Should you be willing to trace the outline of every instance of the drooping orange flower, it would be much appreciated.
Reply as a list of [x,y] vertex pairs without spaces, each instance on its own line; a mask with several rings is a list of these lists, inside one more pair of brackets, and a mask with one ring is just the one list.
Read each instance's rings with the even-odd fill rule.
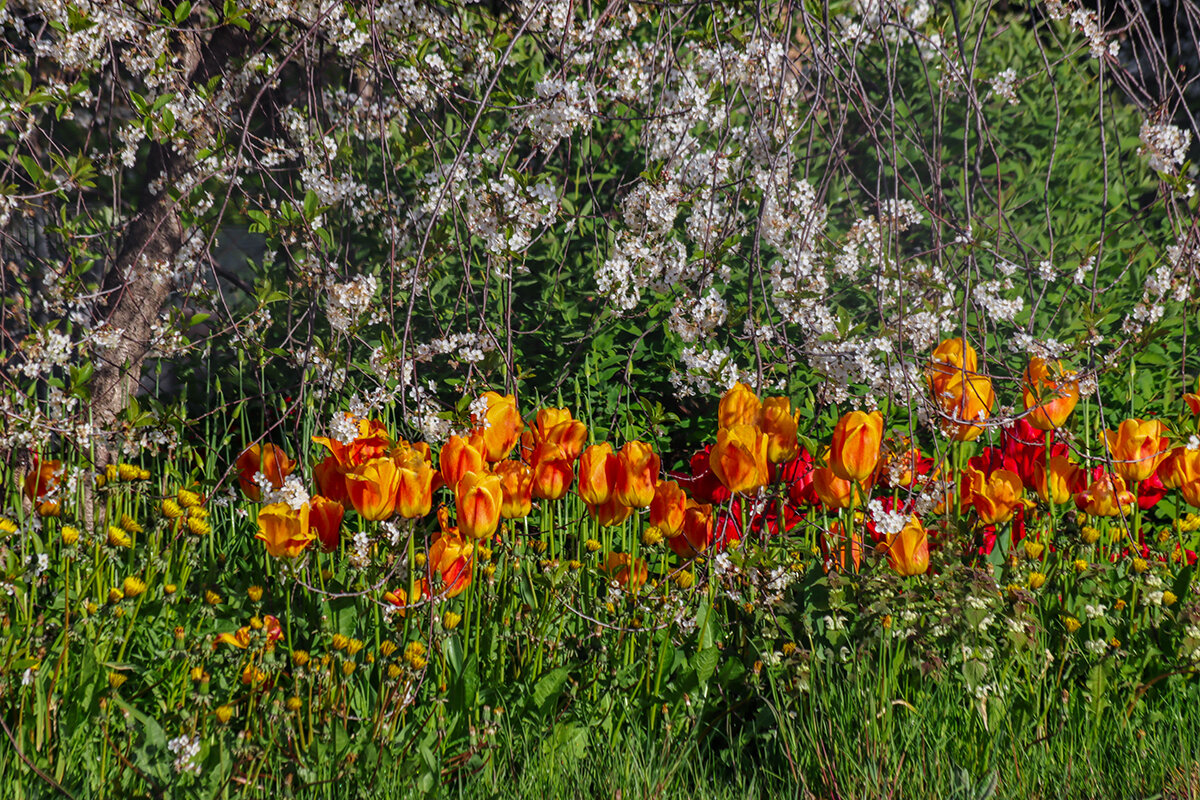
[[506,458],[520,439],[524,424],[517,407],[515,395],[500,395],[490,390],[483,395],[487,402],[487,408],[485,415],[486,427],[482,424],[485,420],[474,420],[483,428],[482,435],[484,450],[483,454],[489,463],[494,463]]
[[710,468],[723,485],[732,492],[752,492],[769,482],[768,437],[754,425],[739,423],[731,427],[718,430],[716,443],[710,451],[709,460]]
[[607,554],[603,570],[617,583],[631,592],[636,593],[645,582],[648,576],[648,565],[645,560],[634,557],[627,553],[619,553],[611,552]]
[[474,472],[462,476],[455,491],[457,518],[458,527],[464,536],[477,540],[486,538],[494,534],[498,527],[503,499],[503,493],[500,476],[492,473]]
[[263,541],[269,555],[273,557],[282,557],[293,558],[298,556],[317,538],[317,534],[310,524],[310,507],[307,503],[297,510],[284,503],[275,503],[262,506],[257,517],[258,532],[256,538]]
[[754,390],[747,385],[739,382],[725,392],[720,401],[718,412],[718,428],[730,428],[738,424],[754,425],[758,423],[762,405]]
[[590,505],[599,505],[605,503],[614,492],[620,471],[620,463],[618,458],[613,452],[610,444],[606,442],[590,446],[584,450],[581,456],[578,492],[583,501]]
[[325,446],[344,469],[361,464],[371,459],[383,456],[391,444],[391,440],[382,422],[376,420],[356,419],[352,414],[344,414],[352,422],[357,435],[347,443],[331,437],[312,437],[313,442]]
[[261,445],[256,443],[249,447],[239,455],[235,463],[239,470],[239,485],[247,497],[256,502],[261,499],[261,487],[254,481],[256,474],[261,473],[275,490],[281,488],[285,480],[295,470],[295,464],[282,449],[272,444]]
[[344,506],[339,502],[331,500],[323,496],[318,495],[311,498],[310,503],[310,525],[315,531],[322,549],[327,552],[331,552],[337,549],[340,543],[342,522],[344,517]]
[[482,470],[484,463],[483,454],[469,443],[468,440],[456,435],[451,435],[441,449],[439,456],[439,466],[445,485],[453,491],[462,475],[467,473]]
[[396,463],[392,458],[381,457],[371,459],[363,464],[351,468],[346,474],[346,487],[349,498],[355,509],[364,519],[376,521],[388,519],[395,511],[401,477]]
[[1134,494],[1127,490],[1125,480],[1119,475],[1105,473],[1097,478],[1085,489],[1076,493],[1073,497],[1078,508],[1091,516],[1102,516],[1107,517],[1128,514],[1136,501]]
[[661,466],[660,458],[648,444],[637,440],[626,442],[618,453],[618,478],[614,496],[621,504],[634,508],[643,508],[649,506],[653,498]]
[[1116,431],[1104,430],[1104,435],[1113,463],[1112,470],[1128,482],[1140,482],[1153,474],[1167,453],[1167,440],[1164,434],[1164,426],[1160,421],[1131,418],[1123,421]]
[[670,538],[678,535],[682,530],[688,498],[677,481],[661,481],[656,488],[655,495],[650,505],[649,518],[650,525],[658,529],[664,537]]
[[[251,626],[243,626],[234,633],[223,633],[217,636],[213,644],[215,650],[219,644],[224,644],[241,649],[247,649],[250,643],[251,635]],[[273,650],[275,643],[283,639],[283,630],[278,618],[272,615],[264,615],[260,623],[255,623],[266,633],[266,650]]]
[[833,433],[829,465],[837,476],[842,479],[861,482],[874,473],[879,462],[883,425],[882,415],[877,411],[872,412],[852,411],[840,417]]
[[346,505],[351,503],[346,484],[345,469],[333,455],[329,455],[313,467],[314,478],[321,495]]
[[1045,431],[1061,427],[1076,405],[1079,399],[1079,384],[1074,372],[1064,372],[1060,362],[1055,362],[1053,368],[1041,357],[1032,357],[1026,369],[1023,378],[1023,399],[1025,407],[1029,412],[1028,420],[1034,428]]
[[[856,505],[861,506],[865,499],[863,493],[869,491],[873,482],[869,479],[861,485],[859,492],[854,492],[854,484],[850,481],[838,477],[830,466],[817,466],[812,471],[813,488],[822,505],[830,512],[850,507],[853,495]],[[826,448],[823,454],[823,463],[828,464],[830,460],[830,449]]]
[[918,517],[912,514],[899,534],[889,534],[886,541],[888,561],[892,568],[900,575],[908,576],[924,574],[929,568],[929,545],[927,532]]
[[533,489],[534,471],[529,465],[513,460],[504,460],[495,465],[495,473],[500,477],[503,497],[500,515],[505,519],[519,519],[530,515]]
[[1035,462],[1034,467],[1035,486],[1039,497],[1046,503],[1052,502],[1057,505],[1064,504],[1070,500],[1075,492],[1083,488],[1079,483],[1086,480],[1086,475],[1083,469],[1072,462],[1064,455],[1054,455],[1049,458],[1049,469],[1039,461]]
[[779,464],[790,460],[797,455],[799,447],[797,438],[799,409],[793,412],[790,399],[786,397],[769,397],[762,402],[759,426],[768,439],[767,458],[772,463]]
[[973,467],[968,467],[967,480],[970,501],[984,525],[1002,524],[1010,520],[1014,514],[1017,506],[1022,502],[1023,484],[1019,475],[1009,470],[999,469],[993,471],[988,475]]

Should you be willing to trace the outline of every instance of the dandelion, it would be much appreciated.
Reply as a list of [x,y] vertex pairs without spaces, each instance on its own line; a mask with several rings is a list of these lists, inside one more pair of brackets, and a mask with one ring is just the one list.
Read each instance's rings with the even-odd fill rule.
[[695,576],[693,572],[687,571],[683,571],[676,574],[674,579],[676,584],[680,588],[685,590],[691,588],[695,581]]
[[0,533],[3,533],[7,535],[17,532],[18,528],[14,522],[4,517],[0,517]]
[[219,605],[222,601],[221,595],[212,590],[206,590],[204,597],[205,601],[208,605],[214,606]]
[[179,505],[185,508],[192,508],[201,505],[202,501],[202,497],[197,493],[185,489],[181,489],[177,491],[176,499]]
[[1064,625],[1069,633],[1074,633],[1080,629],[1081,625],[1079,620],[1071,616],[1067,616],[1063,618]]
[[1148,568],[1147,562],[1141,558],[1134,558],[1132,564],[1133,569],[1137,574],[1145,573]]
[[1073,563],[1073,567],[1077,572],[1081,573],[1085,572],[1088,568],[1089,564],[1085,559],[1076,559]]
[[585,541],[585,546],[588,551],[593,553],[598,551],[602,548],[602,544],[600,541],[593,539],[589,539]]
[[133,544],[133,540],[127,532],[116,526],[110,526],[108,529],[107,540],[108,544],[114,547],[119,547],[130,548]]
[[301,650],[297,650],[292,652],[291,658],[294,665],[298,667],[303,667],[308,664],[310,657],[309,652]]
[[234,709],[228,705],[220,705],[215,711],[215,716],[220,724],[227,724],[233,716]]
[[119,527],[131,534],[142,533],[144,529],[142,527],[136,520],[127,514],[123,514],[119,523]]
[[247,589],[247,595],[251,602],[257,603],[261,601],[264,591],[262,587],[257,585],[253,585]]
[[352,656],[361,650],[364,644],[361,640],[350,638],[347,644],[347,652]]
[[350,675],[354,672],[357,666],[355,662],[351,661],[346,661],[342,663],[341,668],[343,675],[348,677]]
[[174,520],[183,516],[185,512],[181,505],[173,499],[167,498],[162,501],[160,508],[162,513],[166,518]]
[[77,528],[68,525],[63,527],[60,532],[60,537],[63,545],[68,546],[74,545],[80,537],[80,533]]
[[462,618],[461,614],[452,611],[448,611],[443,614],[442,621],[442,625],[445,630],[452,630],[458,626]]
[[136,466],[126,463],[121,463],[117,465],[117,473],[119,480],[127,482],[137,480],[141,477],[141,470]]
[[1097,528],[1090,526],[1084,526],[1081,530],[1081,538],[1084,543],[1090,545],[1095,543],[1099,539],[1100,533]]
[[121,673],[113,672],[108,672],[107,681],[110,687],[114,690],[118,689],[127,681],[127,677]]
[[1172,605],[1179,599],[1171,590],[1167,590],[1162,593],[1162,601],[1163,605],[1168,606]]
[[168,583],[163,586],[165,595],[173,595],[177,590],[177,585],[173,583]]
[[124,579],[122,589],[125,596],[131,598],[139,596],[146,591],[147,585],[144,581],[137,577],[129,576]]
[[331,640],[331,646],[336,652],[347,648],[350,642],[349,638],[344,635],[339,633],[340,634],[334,634]]
[[384,640],[380,646],[380,651],[384,657],[390,657],[398,648],[396,644],[390,640]]
[[299,712],[302,708],[302,699],[298,696],[292,696],[287,699],[286,704],[287,709],[292,712]]
[[186,522],[187,528],[193,535],[200,536],[205,536],[211,532],[211,526],[206,520],[189,516]]
[[403,656],[404,660],[410,664],[415,669],[422,669],[427,665],[426,652],[425,646],[421,642],[413,641],[406,646]]
[[387,669],[388,677],[394,680],[400,677],[403,673],[402,669],[397,664],[390,664]]
[[125,598],[121,589],[114,587],[109,590],[108,599],[109,603],[114,604],[118,603]]

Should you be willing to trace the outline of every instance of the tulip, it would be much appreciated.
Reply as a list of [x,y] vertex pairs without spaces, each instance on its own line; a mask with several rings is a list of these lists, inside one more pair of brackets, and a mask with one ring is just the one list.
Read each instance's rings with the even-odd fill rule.
[[1187,484],[1200,480],[1200,450],[1192,450],[1181,446],[1172,449],[1160,464],[1157,470],[1157,474],[1164,487],[1168,489],[1180,488]]
[[311,526],[315,531],[322,549],[326,552],[332,552],[338,548],[340,541],[341,527],[344,516],[344,506],[340,503],[319,495],[312,497],[309,504],[310,508],[309,522]]
[[753,425],[757,424],[761,411],[762,405],[756,394],[748,385],[739,382],[729,389],[721,398],[718,411],[718,424],[719,428],[727,429],[740,424]]
[[621,503],[615,493],[603,504],[589,504],[589,511],[597,520],[602,527],[614,527],[623,523],[631,516],[633,508]]
[[34,469],[27,473],[24,480],[24,494],[31,502],[39,500],[58,487],[62,471],[61,460],[46,460],[39,463],[35,460]]
[[392,458],[372,458],[363,464],[351,468],[346,474],[346,486],[350,501],[356,510],[364,519],[376,521],[390,518],[395,511],[401,478],[396,462]]
[[752,492],[769,482],[767,436],[754,425],[737,424],[730,428],[723,428],[718,431],[716,444],[710,452],[710,469],[731,492]]
[[321,495],[346,505],[350,503],[350,499],[346,484],[345,474],[346,470],[338,461],[335,456],[330,455],[316,465],[313,469],[314,478]]
[[650,525],[656,528],[667,538],[672,538],[681,533],[686,512],[688,498],[680,486],[676,481],[665,481],[658,484],[656,488],[654,497],[650,505],[649,517]]
[[428,558],[429,581],[432,585],[434,575],[439,576],[442,584],[441,597],[450,598],[459,595],[470,585],[472,572],[472,563],[474,556],[474,545],[461,537],[458,528],[449,526],[448,521],[448,510],[443,506],[437,511],[441,532],[430,546]]
[[882,415],[877,411],[868,414],[861,411],[852,411],[842,416],[838,422],[833,433],[829,465],[840,479],[861,482],[874,473],[879,460],[883,425]]
[[359,420],[355,427],[357,435],[347,443],[330,437],[312,437],[312,442],[324,445],[341,465],[346,468],[359,465],[369,460],[383,456],[391,444],[391,440],[383,424],[378,421]]
[[445,485],[453,491],[462,475],[471,472],[480,471],[484,466],[484,455],[465,439],[457,435],[451,435],[441,449],[439,456],[439,466]]
[[977,469],[968,467],[967,480],[971,501],[983,525],[1001,524],[1010,520],[1021,501],[1023,486],[1021,479],[1016,473],[1006,469],[998,469],[987,475]]
[[1049,460],[1049,470],[1041,463],[1034,463],[1035,487],[1038,495],[1044,502],[1062,505],[1070,500],[1074,492],[1082,488],[1078,484],[1086,481],[1086,474],[1078,465],[1071,463],[1066,455],[1053,455]]
[[466,474],[461,478],[455,491],[458,526],[464,536],[478,540],[491,536],[498,528],[503,500],[503,493],[500,476],[491,473],[476,472]]
[[1079,399],[1079,388],[1075,373],[1064,373],[1061,364],[1057,361],[1053,371],[1041,357],[1033,357],[1026,368],[1023,378],[1023,399],[1030,424],[1039,430],[1048,431],[1062,426],[1075,407]]
[[583,422],[575,420],[568,409],[545,408],[538,412],[531,434],[534,443],[553,443],[561,448],[565,459],[572,461],[579,458],[587,438],[587,427]]
[[935,350],[927,369],[927,381],[931,382],[939,376],[948,376],[961,372],[972,373],[977,372],[977,356],[975,350],[963,338],[953,338],[941,342]]
[[310,524],[310,507],[307,503],[297,510],[285,503],[274,503],[261,507],[257,517],[258,532],[255,537],[264,542],[269,555],[273,557],[282,557],[293,558],[299,556],[317,536]]
[[285,480],[295,469],[295,465],[283,450],[272,444],[254,444],[241,453],[235,462],[240,471],[238,480],[241,488],[248,498],[256,502],[261,499],[261,488],[255,481],[255,476],[261,473],[275,490],[281,488]]
[[1078,508],[1091,516],[1118,516],[1128,513],[1137,500],[1132,492],[1127,491],[1125,481],[1120,475],[1104,474],[1094,480],[1086,489],[1075,494],[1074,499]]
[[899,575],[909,576],[923,574],[929,569],[929,545],[927,532],[916,515],[912,514],[899,534],[888,534],[886,545],[889,564]]
[[856,573],[861,567],[863,545],[860,532],[855,530],[852,538],[847,537],[843,530],[840,521],[835,521],[828,532],[821,535],[820,540],[820,548],[822,552],[826,572],[848,569],[851,562]]
[[398,479],[395,511],[403,518],[414,519],[426,516],[431,511],[433,488],[435,473],[430,464],[422,458],[416,457],[418,451],[413,450],[397,467]]
[[608,443],[603,443],[590,446],[581,454],[578,493],[585,503],[592,505],[599,505],[607,502],[614,491],[620,471],[620,462]]
[[562,453],[562,449],[556,445],[538,445],[534,455],[533,472],[533,496],[540,499],[557,500],[565,496],[574,480],[572,461],[559,457]]
[[700,504],[688,499],[681,529],[681,534],[667,539],[668,545],[682,558],[692,558],[707,551],[714,541],[714,521],[713,507],[708,504]]
[[484,450],[483,454],[488,462],[495,463],[507,457],[519,440],[524,424],[518,411],[515,397],[511,395],[502,396],[495,392],[489,391],[482,396],[487,400],[486,425],[482,431]]
[[1163,424],[1157,420],[1143,420],[1134,418],[1123,421],[1116,431],[1105,431],[1104,436],[1113,461],[1112,470],[1130,483],[1138,482],[1146,479],[1152,474],[1166,455],[1166,442]]
[[495,468],[495,473],[501,478],[502,499],[501,516],[505,519],[519,519],[530,515],[534,478],[534,471],[532,467],[517,461],[507,460],[498,463]]
[[1186,404],[1193,415],[1200,415],[1200,394],[1192,393],[1183,394],[1183,399]]
[[635,593],[645,582],[648,576],[648,566],[645,560],[633,557],[627,553],[615,553],[611,552],[607,555],[603,569],[615,581],[629,591]]
[[812,470],[812,486],[818,499],[827,510],[834,511],[850,507],[852,494],[856,500],[855,505],[861,505],[863,501],[862,491],[854,491],[854,484],[850,481],[837,477],[830,467],[817,467]]
[[974,441],[983,431],[983,427],[973,423],[985,420],[989,417],[995,398],[991,380],[987,376],[968,374],[960,371],[947,376],[941,374],[933,383],[934,399],[948,420],[943,420],[942,427],[954,441]]
[[653,498],[661,465],[660,458],[648,444],[638,441],[625,442],[618,455],[619,471],[614,497],[622,504],[634,508],[643,508],[649,506]]
[[764,400],[762,405],[759,426],[768,439],[768,460],[775,465],[795,458],[799,448],[797,437],[799,411],[792,412],[790,399],[786,397],[772,397]]

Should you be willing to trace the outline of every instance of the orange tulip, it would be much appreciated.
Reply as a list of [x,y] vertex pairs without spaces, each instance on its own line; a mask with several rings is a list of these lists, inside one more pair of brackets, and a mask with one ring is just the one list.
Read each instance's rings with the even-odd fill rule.
[[268,554],[274,557],[284,557],[293,558],[299,556],[317,536],[316,531],[310,526],[310,505],[305,503],[299,510],[292,509],[287,503],[274,503],[263,506],[260,510],[257,517],[258,532],[255,537],[265,543]]
[[971,496],[971,501],[983,525],[1001,524],[1010,520],[1021,501],[1023,486],[1021,479],[1017,474],[1009,470],[999,469],[986,476],[981,471],[974,468],[968,468],[968,485]]
[[711,470],[726,488],[733,492],[752,492],[769,482],[768,462],[768,440],[766,435],[754,425],[739,423],[730,428],[723,428],[718,431],[716,443],[710,451],[709,462]]
[[912,515],[899,534],[889,534],[886,542],[889,564],[900,575],[909,576],[923,574],[929,569],[929,546],[927,532],[918,517]]
[[1126,483],[1120,475],[1104,474],[1091,483],[1086,489],[1075,494],[1074,499],[1078,508],[1091,516],[1117,516],[1130,512],[1136,500],[1132,492],[1127,491]]
[[445,485],[453,491],[462,475],[467,473],[482,470],[484,463],[484,458],[482,453],[474,447],[465,439],[457,435],[451,435],[441,449],[439,456],[439,466]]
[[635,593],[645,582],[648,576],[648,566],[645,560],[633,557],[627,553],[615,553],[611,552],[607,555],[603,569],[612,579],[629,591]]
[[401,477],[394,459],[381,457],[371,459],[363,464],[351,468],[345,475],[347,492],[352,505],[365,520],[383,520],[392,516],[395,511]]
[[676,537],[682,530],[688,499],[681,487],[676,481],[663,481],[656,486],[655,494],[650,506],[649,519],[650,525],[658,529],[666,538]]
[[643,508],[649,506],[653,498],[661,465],[660,458],[649,445],[640,441],[625,442],[618,454],[618,477],[614,495],[619,503],[633,508]]
[[543,443],[551,443],[561,447],[564,458],[572,461],[579,458],[587,438],[587,427],[583,422],[575,420],[568,409],[546,408],[538,412],[531,434],[534,444]]
[[401,588],[388,592],[384,595],[384,599],[394,606],[399,609],[399,615],[402,617],[406,616],[407,610],[410,605],[414,605],[420,602],[424,593],[425,589],[423,581],[416,583],[411,601],[405,588]]
[[430,464],[419,456],[419,451],[413,450],[397,466],[398,481],[395,510],[402,518],[413,519],[423,517],[430,512],[432,505],[432,496],[435,473]]
[[971,375],[960,371],[947,376],[942,374],[933,382],[934,399],[947,419],[942,420],[942,427],[954,441],[974,441],[985,429],[976,423],[989,419],[995,397],[991,379],[981,375]]
[[472,573],[472,564],[474,556],[474,545],[461,537],[458,528],[449,526],[448,521],[448,510],[443,506],[437,511],[441,532],[431,545],[427,561],[429,572],[429,584],[433,584],[434,575],[440,577],[442,587],[438,596],[452,598],[463,592],[470,585]]
[[601,527],[614,527],[623,523],[632,515],[633,509],[619,501],[615,493],[605,502],[600,504],[589,504],[589,511],[597,520]]
[[869,413],[853,411],[842,416],[838,422],[833,433],[829,465],[837,476],[842,479],[861,482],[874,473],[879,461],[883,423],[882,415],[877,411]]
[[1157,474],[1164,487],[1168,489],[1180,488],[1187,484],[1200,480],[1200,450],[1190,450],[1183,446],[1173,448],[1163,460],[1157,469]]
[[335,456],[330,455],[316,465],[313,469],[314,478],[321,495],[346,505],[350,503],[345,476],[346,469],[339,463]]
[[589,505],[598,505],[606,503],[615,490],[620,471],[620,462],[608,443],[601,443],[589,447],[581,454],[578,492],[581,498]]
[[505,519],[519,519],[530,515],[534,478],[534,469],[528,465],[514,460],[503,460],[496,465],[495,472],[500,478],[503,497],[500,515]]
[[316,534],[322,549],[328,553],[336,550],[340,542],[341,527],[344,516],[344,506],[340,503],[319,495],[311,498],[309,505],[310,507],[309,521]]
[[863,545],[860,530],[855,530],[853,537],[849,537],[844,533],[841,521],[835,521],[828,532],[824,533],[820,538],[820,546],[824,560],[824,567],[826,572],[836,571],[849,569],[849,564],[853,562],[853,568],[856,573],[861,567]]
[[571,460],[554,457],[562,454],[561,448],[553,445],[540,445],[535,452],[533,467],[533,496],[540,499],[557,500],[565,496],[574,479]]
[[62,471],[61,460],[46,460],[39,463],[35,461],[35,468],[26,474],[24,481],[24,494],[31,501],[38,501],[58,487]]
[[[483,395],[489,405],[485,413],[486,425],[481,432],[484,445],[484,456],[488,462],[495,463],[507,457],[519,440],[524,424],[518,411],[515,397],[511,395],[502,396],[495,392],[489,391]],[[483,421],[476,420],[477,425]]]
[[719,428],[731,428],[738,424],[754,425],[758,422],[762,407],[760,400],[752,389],[748,385],[739,382],[727,391],[720,400],[718,412],[718,422]]
[[903,437],[898,440],[890,440],[884,443],[881,454],[882,466],[880,473],[892,487],[912,487],[919,475],[919,468],[922,456],[920,449],[912,446],[910,441],[907,437]]
[[857,505],[861,506],[864,499],[862,490],[867,490],[868,486],[862,486],[860,491],[854,493],[854,484],[850,481],[838,477],[830,467],[815,467],[812,472],[813,486],[818,498],[827,511],[834,511],[850,507],[853,492]]
[[1071,463],[1065,455],[1050,456],[1048,469],[1039,461],[1034,464],[1035,485],[1038,495],[1044,502],[1062,505],[1071,499],[1081,480],[1086,481],[1086,475],[1078,465]]
[[[362,464],[371,459],[383,456],[392,442],[384,426],[380,421],[364,420],[356,421],[357,436],[348,443],[328,437],[312,437],[312,442],[324,445],[343,468]],[[347,414],[345,416],[353,419],[353,415]]]
[[1023,380],[1023,399],[1025,407],[1029,412],[1028,420],[1035,429],[1048,431],[1062,426],[1075,407],[1079,399],[1079,385],[1074,372],[1064,373],[1060,362],[1056,362],[1053,370],[1041,357],[1033,357],[1025,370]]
[[281,488],[285,480],[295,470],[295,465],[283,450],[272,444],[254,444],[241,453],[235,462],[240,471],[238,480],[243,491],[249,499],[258,502],[261,498],[261,489],[254,479],[256,474],[261,473],[275,490]]
[[1116,431],[1105,431],[1104,436],[1113,461],[1112,470],[1129,482],[1138,482],[1144,480],[1154,473],[1156,468],[1166,455],[1166,442],[1163,424],[1157,420],[1143,420],[1134,418],[1123,421]]
[[1193,415],[1200,415],[1200,394],[1192,393],[1183,394],[1183,399],[1186,404]]
[[942,341],[935,350],[927,369],[927,381],[931,383],[936,380],[938,376],[949,376],[960,372],[973,373],[977,372],[977,356],[973,347],[962,338],[955,338]]
[[715,521],[712,506],[708,504],[700,504],[688,498],[680,534],[667,539],[668,544],[680,557],[690,559],[705,552],[713,542]]
[[501,508],[503,504],[503,493],[500,476],[491,473],[475,472],[468,473],[461,478],[455,492],[458,527],[465,536],[476,540],[490,537],[498,529]]
[[768,447],[767,456],[769,461],[776,464],[788,461],[795,457],[798,451],[797,433],[798,429],[798,410],[793,412],[789,397],[769,397],[762,402],[759,426],[768,439]]

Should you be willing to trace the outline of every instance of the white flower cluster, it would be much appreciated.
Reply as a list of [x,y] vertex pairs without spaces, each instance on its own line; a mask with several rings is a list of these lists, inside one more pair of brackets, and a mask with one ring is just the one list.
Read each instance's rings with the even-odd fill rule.
[[1139,155],[1148,156],[1150,167],[1156,171],[1173,173],[1184,163],[1191,141],[1191,131],[1183,129],[1171,124],[1153,123],[1147,120],[1142,123],[1139,135],[1142,145],[1138,151]]
[[199,737],[194,738],[187,735],[181,735],[167,742],[167,749],[176,757],[173,763],[173,767],[177,773],[186,773],[199,776],[201,769],[198,760],[201,748],[201,741]]
[[550,150],[563,138],[571,135],[577,127],[589,126],[592,118],[597,112],[597,107],[594,87],[589,84],[581,86],[580,81],[546,78],[534,86],[538,101],[523,117],[525,127],[531,132],[535,145],[544,150]]
[[1006,101],[1010,105],[1017,105],[1019,100],[1016,94],[1017,76],[1016,70],[1012,68],[1007,68],[998,73],[991,81],[992,87],[987,97],[996,97]]
[[373,275],[363,275],[359,274],[347,282],[339,283],[330,278],[326,285],[326,311],[329,322],[332,328],[343,333],[348,333],[364,314],[371,310],[372,302],[378,288],[377,278]]
[[1110,41],[1100,26],[1097,14],[1093,11],[1077,8],[1070,13],[1070,22],[1089,39],[1091,56],[1100,60],[1106,56],[1115,57],[1120,49],[1120,43],[1114,39]]
[[717,347],[708,349],[690,345],[683,348],[680,355],[679,366],[669,377],[670,382],[682,396],[710,394],[714,392],[722,393],[737,383],[750,381],[750,376],[738,368],[733,358],[727,349]]
[[892,536],[900,533],[907,523],[908,517],[904,513],[894,510],[885,510],[880,499],[875,498],[868,505],[868,510],[879,534],[885,536]]

